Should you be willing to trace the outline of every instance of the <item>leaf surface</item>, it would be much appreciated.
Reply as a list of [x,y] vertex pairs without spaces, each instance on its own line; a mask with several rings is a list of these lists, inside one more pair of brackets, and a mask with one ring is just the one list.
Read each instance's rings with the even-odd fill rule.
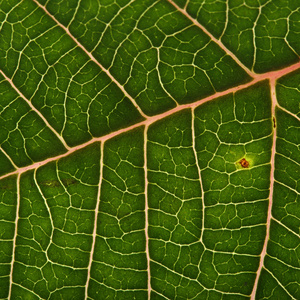
[[15,0],[0,2],[0,299],[296,299],[300,299],[299,244],[300,212],[299,208],[300,178],[300,62],[300,5],[295,1],[264,1],[160,0],[112,1],[76,0],[60,1]]

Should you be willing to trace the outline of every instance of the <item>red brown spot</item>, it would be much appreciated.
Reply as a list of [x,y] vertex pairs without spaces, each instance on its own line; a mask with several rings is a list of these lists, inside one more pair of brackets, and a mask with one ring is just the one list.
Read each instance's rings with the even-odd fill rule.
[[242,167],[245,168],[249,168],[249,162],[244,158],[242,158],[239,162]]
[[276,121],[274,116],[273,119],[273,127],[276,128]]

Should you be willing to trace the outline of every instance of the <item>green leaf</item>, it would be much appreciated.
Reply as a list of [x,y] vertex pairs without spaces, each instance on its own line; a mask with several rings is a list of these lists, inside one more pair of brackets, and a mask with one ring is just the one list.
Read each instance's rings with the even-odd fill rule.
[[0,299],[242,299],[300,299],[300,211],[299,206],[300,184],[300,3],[292,0],[234,0],[230,1],[196,0],[124,0],[120,1],[72,0],[0,0]]

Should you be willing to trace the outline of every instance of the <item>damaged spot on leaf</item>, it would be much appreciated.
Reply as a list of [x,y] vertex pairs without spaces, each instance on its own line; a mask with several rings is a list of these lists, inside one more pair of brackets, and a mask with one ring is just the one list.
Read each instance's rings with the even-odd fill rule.
[[273,119],[273,127],[276,128],[276,120],[274,116]]
[[242,158],[239,162],[239,163],[242,167],[243,168],[249,168],[249,162],[244,158]]

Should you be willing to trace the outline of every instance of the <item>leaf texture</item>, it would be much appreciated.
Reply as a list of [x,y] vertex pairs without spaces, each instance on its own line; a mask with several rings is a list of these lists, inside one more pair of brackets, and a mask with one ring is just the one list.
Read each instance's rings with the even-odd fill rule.
[[120,1],[64,0],[0,0],[0,299],[242,299],[300,299],[299,247],[300,141],[300,3],[292,0],[256,1],[168,0],[124,0]]

